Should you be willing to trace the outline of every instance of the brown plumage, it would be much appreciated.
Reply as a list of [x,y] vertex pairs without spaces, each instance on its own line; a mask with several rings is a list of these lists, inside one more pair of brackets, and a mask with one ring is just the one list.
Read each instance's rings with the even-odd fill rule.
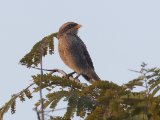
[[76,72],[78,74],[77,78],[80,74],[81,75],[86,79],[89,81],[92,80],[100,80],[100,79],[94,70],[94,67],[92,61],[85,45],[81,39],[77,36],[78,30],[78,29],[82,26],[78,24],[73,22],[67,22],[60,27],[58,35],[59,42],[58,43],[58,48],[60,56],[64,63]]

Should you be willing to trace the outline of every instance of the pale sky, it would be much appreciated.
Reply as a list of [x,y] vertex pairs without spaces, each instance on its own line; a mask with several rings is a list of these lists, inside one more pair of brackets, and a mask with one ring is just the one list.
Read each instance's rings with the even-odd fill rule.
[[[138,75],[127,70],[130,69],[139,69],[140,65],[143,61],[149,64],[150,67],[160,67],[160,57],[158,53],[160,49],[160,0],[92,0],[81,0],[77,1],[73,0],[6,0],[0,0],[0,42],[1,60],[0,65],[1,69],[0,100],[0,106],[2,106],[5,102],[9,100],[11,95],[18,92],[31,83],[31,76],[40,72],[36,70],[28,69],[25,67],[18,64],[20,59],[28,52],[29,52],[33,45],[45,36],[57,31],[62,24],[69,21],[77,22],[83,26],[79,31],[79,35],[86,45],[91,56],[97,73],[101,79],[111,81],[121,85],[138,76]],[[4,120],[33,120],[37,119],[35,112],[32,111],[33,105],[37,98],[32,101],[30,99],[23,103],[17,102],[17,113],[11,116],[10,112],[6,114]],[[57,49],[57,39],[55,42],[55,54],[46,58],[45,57],[44,68],[57,68],[62,69],[67,72],[71,72],[71,70],[63,63],[59,57]]]

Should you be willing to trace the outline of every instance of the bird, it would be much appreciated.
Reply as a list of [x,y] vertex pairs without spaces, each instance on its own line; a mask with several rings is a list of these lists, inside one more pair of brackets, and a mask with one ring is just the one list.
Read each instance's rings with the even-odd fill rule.
[[94,69],[93,63],[86,46],[79,36],[78,35],[78,31],[79,29],[82,25],[79,24],[74,22],[66,22],[68,23],[64,23],[59,29],[58,34],[58,49],[60,57],[65,64],[74,71],[68,75],[71,75],[77,72],[77,76],[74,78],[76,79],[81,75],[88,81],[92,82],[95,81],[99,81],[100,79],[98,75],[96,73]]

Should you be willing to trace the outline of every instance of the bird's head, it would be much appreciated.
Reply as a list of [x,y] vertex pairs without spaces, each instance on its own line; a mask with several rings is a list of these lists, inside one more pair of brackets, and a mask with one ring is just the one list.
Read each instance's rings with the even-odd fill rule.
[[77,34],[78,33],[78,29],[82,26],[78,24],[73,22],[68,22],[64,24],[60,27],[58,34],[58,38],[63,35],[65,34],[69,34],[67,33],[72,34]]

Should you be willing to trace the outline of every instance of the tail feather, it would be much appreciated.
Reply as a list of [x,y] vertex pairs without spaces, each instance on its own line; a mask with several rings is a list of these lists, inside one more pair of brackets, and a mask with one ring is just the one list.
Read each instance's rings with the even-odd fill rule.
[[95,80],[95,81],[99,81],[101,79],[99,77],[93,69],[90,73],[91,78]]
[[88,72],[87,76],[86,74],[82,74],[82,75],[87,81],[96,80],[94,81],[99,81],[101,79],[99,77],[93,69],[92,71]]
[[83,74],[81,75],[88,81],[90,81],[90,79],[87,75]]

